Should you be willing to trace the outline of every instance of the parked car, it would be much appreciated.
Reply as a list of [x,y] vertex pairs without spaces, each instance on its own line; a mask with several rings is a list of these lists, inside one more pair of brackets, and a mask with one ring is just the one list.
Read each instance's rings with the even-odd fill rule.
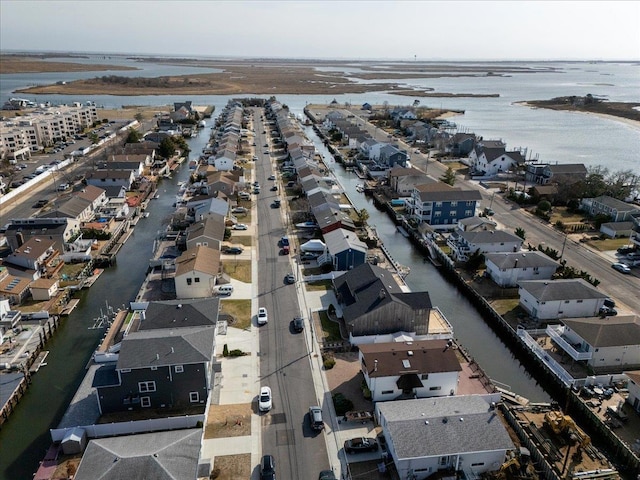
[[309,252],[305,252],[300,255],[300,259],[303,260],[313,260],[317,258],[317,255],[313,253]]
[[271,205],[271,208],[280,208],[281,206],[281,201],[279,200],[274,200]]
[[275,175],[270,175],[268,178],[268,180],[272,181],[276,179]]
[[612,267],[613,268],[621,273],[628,274],[632,271],[631,270],[629,266],[623,263],[614,263],[613,262]]
[[373,438],[359,437],[358,437],[344,441],[344,449],[346,453],[350,454],[354,453],[369,452],[378,451],[378,445],[377,440]]
[[264,325],[268,323],[268,316],[267,309],[264,307],[260,307],[258,311],[257,321],[258,325]]
[[273,455],[264,455],[262,458],[260,469],[261,480],[275,480],[275,461]]
[[235,207],[232,209],[232,213],[247,213],[248,211],[248,209],[244,207]]
[[290,273],[285,276],[285,283],[290,284],[291,284],[295,283],[295,277],[293,273]]
[[240,247],[236,247],[227,247],[223,249],[223,253],[230,254],[241,254],[243,251],[244,250]]
[[304,329],[304,321],[302,317],[295,317],[292,322],[292,327],[295,332],[299,333],[303,331]]
[[278,189],[277,185],[273,185],[270,189],[270,191],[277,191]]
[[322,416],[322,409],[318,406],[310,406],[309,409],[309,417],[310,425],[313,430],[319,431],[324,428],[324,424]]
[[616,316],[617,314],[618,313],[616,309],[605,306],[602,306],[599,310],[600,315],[607,316]]
[[249,227],[245,224],[239,223],[232,226],[232,229],[237,230],[247,230],[248,228]]
[[272,406],[272,393],[270,387],[266,386],[262,386],[260,392],[259,399],[258,401],[259,411],[264,412],[271,410]]

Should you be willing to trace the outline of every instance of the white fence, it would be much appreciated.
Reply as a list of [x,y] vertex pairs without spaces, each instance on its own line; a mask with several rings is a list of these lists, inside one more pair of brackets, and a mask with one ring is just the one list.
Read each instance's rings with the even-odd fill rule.
[[77,428],[81,428],[85,430],[88,438],[99,438],[140,433],[145,433],[181,429],[194,428],[205,421],[205,415],[194,415],[192,416],[171,417],[165,418],[126,422],[73,427],[61,429],[50,429],[51,438],[53,442],[58,442],[63,440],[67,433]]

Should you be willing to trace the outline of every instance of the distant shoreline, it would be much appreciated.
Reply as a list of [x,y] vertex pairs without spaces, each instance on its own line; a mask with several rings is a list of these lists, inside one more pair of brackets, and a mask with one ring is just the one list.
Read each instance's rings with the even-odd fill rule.
[[[566,112],[590,115],[605,119],[617,121],[625,124],[635,129],[640,131],[640,120],[630,118],[612,113],[597,112],[588,110],[584,110],[577,108],[560,108],[538,104],[533,103],[531,102],[524,101],[520,102],[515,102],[515,104],[525,106],[531,108],[539,108]],[[638,115],[640,116],[640,111],[638,111]],[[628,104],[632,106],[636,104]]]

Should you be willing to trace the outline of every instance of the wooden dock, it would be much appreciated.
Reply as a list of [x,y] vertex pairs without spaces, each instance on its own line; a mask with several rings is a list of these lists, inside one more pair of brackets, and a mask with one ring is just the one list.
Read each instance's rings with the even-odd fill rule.
[[82,284],[82,288],[90,288],[97,280],[104,271],[104,269],[96,268],[93,272],[91,276],[86,278]]
[[67,305],[60,313],[61,316],[66,316],[70,315],[72,311],[76,308],[79,303],[80,299],[72,299]]
[[30,374],[31,373],[35,373],[41,368],[39,367],[45,366],[47,365],[45,361],[49,353],[49,351],[41,351],[38,356],[29,369]]

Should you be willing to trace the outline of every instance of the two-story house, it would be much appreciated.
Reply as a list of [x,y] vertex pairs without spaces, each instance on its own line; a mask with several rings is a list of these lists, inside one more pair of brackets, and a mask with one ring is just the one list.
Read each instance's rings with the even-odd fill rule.
[[11,275],[36,280],[41,277],[45,270],[45,263],[56,251],[54,247],[55,241],[40,237],[35,237],[26,241],[23,245],[16,249],[5,258],[3,264],[8,270]]
[[454,350],[450,346],[450,340],[428,340],[424,341],[392,342],[364,344],[358,345],[361,370],[374,402],[394,400],[401,398],[421,398],[456,394],[461,367]]
[[507,252],[517,252],[521,250],[523,241],[520,237],[502,230],[479,230],[477,231],[454,231],[447,240],[447,244],[451,249],[452,256],[458,261],[467,261],[469,256],[477,252],[481,254]]
[[476,190],[463,190],[441,182],[427,183],[415,186],[410,197],[407,201],[407,209],[410,216],[420,222],[426,223],[434,227],[443,229],[452,228],[462,219],[475,216],[477,208],[481,200],[480,192]]
[[218,276],[221,272],[220,255],[220,250],[201,245],[199,245],[182,253],[175,261],[176,270],[174,280],[177,299],[200,298],[207,298],[212,296],[214,292],[214,288],[217,283]]
[[583,199],[582,202],[582,209],[587,211],[591,216],[602,215],[608,216],[612,222],[618,222],[631,221],[632,217],[639,213],[640,213],[640,209],[636,206],[609,196],[604,195],[599,197]]
[[557,280],[532,280],[519,282],[519,304],[532,318],[544,320],[563,318],[589,317],[598,316],[600,308],[604,305],[604,300],[608,297],[583,279],[561,279]]
[[408,168],[400,167],[395,167],[390,170],[388,175],[390,187],[400,196],[408,196],[412,194],[416,186],[419,185],[431,183],[436,183],[437,181],[428,176],[423,172],[413,167]]

